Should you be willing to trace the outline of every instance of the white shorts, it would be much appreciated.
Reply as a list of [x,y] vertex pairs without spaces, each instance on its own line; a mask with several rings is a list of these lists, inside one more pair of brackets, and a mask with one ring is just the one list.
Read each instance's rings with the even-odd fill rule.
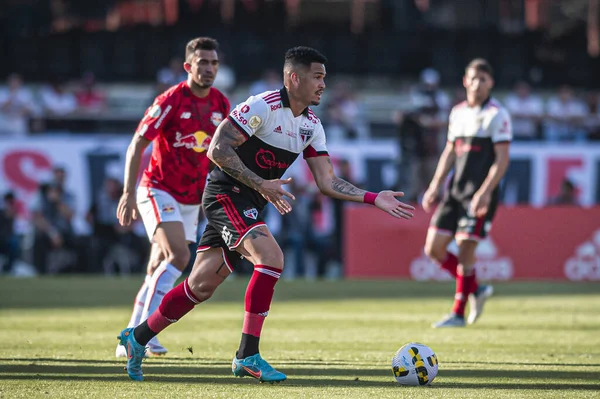
[[177,221],[183,224],[186,240],[190,242],[197,242],[198,219],[201,205],[187,205],[178,203],[170,194],[162,190],[146,187],[138,187],[136,197],[138,209],[150,241],[153,242],[153,237],[157,228],[160,223]]

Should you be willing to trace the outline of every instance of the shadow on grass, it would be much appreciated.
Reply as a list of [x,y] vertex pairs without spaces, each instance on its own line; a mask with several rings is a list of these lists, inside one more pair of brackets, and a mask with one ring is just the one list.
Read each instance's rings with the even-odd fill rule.
[[[0,305],[2,309],[45,308],[88,308],[111,306],[130,306],[142,280],[141,277],[117,278],[110,278],[99,276],[69,276],[67,277],[46,277],[26,279],[0,278]],[[350,300],[369,299],[396,299],[400,300],[418,298],[452,298],[454,294],[454,282],[418,282],[402,280],[394,281],[369,281],[347,280],[343,281],[281,281],[276,292],[276,301]],[[495,285],[497,295],[502,297],[519,296],[532,297],[546,295],[599,295],[600,285],[596,283],[530,282],[515,282],[511,283],[499,283]],[[231,302],[242,303],[248,278],[239,277],[222,285],[210,302]]]
[[[218,361],[213,358],[207,359],[200,357],[172,357],[174,356],[162,357],[158,356],[149,358],[144,361],[144,366],[161,365],[175,365],[179,363],[187,365],[189,364],[198,365],[230,366],[230,361]],[[89,364],[112,364],[112,365],[124,363],[125,359],[120,360],[90,359],[54,358],[44,358],[40,357],[30,358],[0,358],[0,362],[17,363],[27,362],[32,363]],[[285,359],[285,365],[312,366],[319,367],[340,366],[352,367],[356,366],[356,361],[323,361],[315,360]],[[365,366],[379,367],[381,365],[377,363],[368,364],[361,363]]]
[[[444,374],[455,372],[459,373],[472,372],[467,369],[450,369],[447,365],[473,366],[490,365],[530,367],[600,367],[598,363],[528,363],[481,361],[474,362],[464,361],[457,362],[449,361],[444,361],[441,366]],[[119,360],[52,358],[0,358],[0,362],[13,362],[18,363],[28,362],[32,365],[46,367],[72,367],[67,364],[103,364],[119,366],[125,364],[125,359]],[[179,364],[191,367],[201,366],[220,367],[229,367],[231,362],[197,357],[152,357],[144,360],[144,367],[163,366],[171,367]],[[353,361],[342,361],[338,360],[328,361],[291,359],[273,361],[274,364],[289,366],[298,366],[301,370],[305,367],[320,367],[329,370],[337,370],[331,366],[345,366],[344,370],[339,368],[338,374],[345,372],[349,375],[355,375],[357,363]],[[372,375],[380,375],[382,371],[373,368],[383,368],[380,363],[364,363],[360,364],[371,368],[360,371]],[[566,378],[574,378],[569,374],[573,371],[537,370],[533,371],[540,374],[555,373],[563,373]],[[474,373],[501,373],[504,371],[488,370],[479,370]],[[526,370],[512,370],[507,372],[521,375],[530,371]],[[0,370],[4,367],[14,367],[19,365],[6,363],[0,365]],[[38,363],[59,363],[63,365],[44,365]],[[574,373],[586,373],[594,376],[596,373],[578,371]]]
[[[442,380],[435,383],[433,387],[442,388],[477,388],[555,390],[600,390],[600,383],[575,383],[568,380],[596,381],[597,373],[576,371],[502,370],[487,370],[471,369],[459,370],[445,369],[439,374]],[[42,365],[33,363],[28,365],[0,365],[0,380],[47,380],[72,381],[76,380],[105,381],[127,381],[128,379],[122,364],[89,366],[81,365]],[[339,386],[394,387],[391,370],[379,369],[326,368],[297,368],[289,370],[281,366],[281,371],[289,373],[290,379],[285,385],[302,386]],[[223,384],[246,384],[255,382],[249,378],[239,379],[231,377],[229,364],[178,367],[172,364],[164,366],[149,364],[144,367],[146,381],[150,382],[200,384],[216,383]],[[480,383],[471,381],[463,383],[457,382],[444,382],[443,378],[468,379],[480,378],[484,380]],[[388,379],[393,382],[371,381],[371,377]],[[508,381],[489,383],[489,379],[505,379]],[[295,379],[294,376],[311,377],[304,379]],[[538,384],[530,380],[537,380]]]
[[[596,391],[600,388],[598,384],[573,384],[569,383],[557,384],[548,384],[544,381],[540,381],[540,384],[524,383],[490,383],[486,381],[480,383],[456,383],[436,382],[427,389],[496,389],[525,391],[529,390],[542,391],[546,390],[579,391]],[[291,376],[288,380],[276,386],[283,388],[290,387],[345,387],[401,389],[404,388],[394,383],[390,376],[390,382],[350,379],[337,379],[333,378],[323,379],[316,378],[306,379],[295,379]],[[258,381],[248,378],[235,378],[229,375],[225,378],[208,378],[195,375],[188,378],[167,376],[146,376],[145,382],[150,383],[154,382],[163,384],[167,383],[198,384],[243,385],[255,385]],[[24,375],[12,376],[0,375],[0,380],[45,381],[63,381],[71,383],[77,381],[127,382],[128,378],[125,374],[121,377],[114,375],[110,376],[54,375],[39,375]]]

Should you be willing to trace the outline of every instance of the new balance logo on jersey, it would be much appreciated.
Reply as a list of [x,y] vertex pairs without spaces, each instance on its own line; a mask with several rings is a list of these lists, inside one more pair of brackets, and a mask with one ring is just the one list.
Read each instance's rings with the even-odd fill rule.
[[273,131],[275,133],[283,134],[282,133],[282,131],[281,126],[277,126]]
[[183,112],[180,117],[182,119],[190,119],[191,117],[191,113],[189,112]]

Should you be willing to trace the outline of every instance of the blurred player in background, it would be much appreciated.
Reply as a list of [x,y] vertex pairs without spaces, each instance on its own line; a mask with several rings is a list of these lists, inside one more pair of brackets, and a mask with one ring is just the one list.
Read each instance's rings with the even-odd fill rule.
[[[219,65],[217,40],[206,37],[200,37],[190,41],[186,46],[184,69],[188,74],[187,80],[173,86],[157,97],[142,119],[127,151],[125,173],[124,190],[117,209],[117,216],[121,225],[128,225],[140,215],[152,245],[145,280],[136,297],[129,327],[135,327],[154,311],[182,273],[190,260],[188,242],[196,242],[198,221],[202,195],[211,163],[206,154],[212,137],[218,125],[229,112],[230,105],[226,97],[216,89],[211,87],[216,77]],[[136,191],[136,183],[142,156],[149,143],[153,143],[151,159]],[[153,354],[163,354],[168,351],[155,339],[148,343],[148,353]],[[123,346],[117,346],[116,357],[124,357],[128,354]]]
[[[432,259],[437,262],[456,279],[455,301],[451,314],[432,326],[436,327],[465,327],[464,313],[467,300],[472,299],[468,321],[471,325],[481,314],[486,300],[493,292],[492,285],[478,285],[475,273],[475,251],[479,240],[486,237],[490,229],[499,198],[498,185],[509,165],[509,145],[512,139],[512,128],[509,113],[490,95],[494,84],[492,67],[484,59],[475,59],[466,68],[463,82],[468,100],[455,106],[450,115],[447,144],[439,160],[435,174],[422,200],[423,207],[428,213],[432,210],[441,193],[446,178],[450,170],[454,169],[447,191],[432,218],[425,245],[425,252]],[[453,239],[457,240],[459,250],[458,257],[446,250]]]
[[295,198],[282,187],[292,179],[280,179],[297,157],[302,153],[321,192],[327,196],[348,201],[369,203],[396,218],[410,218],[414,208],[396,200],[402,193],[387,191],[372,193],[359,189],[335,175],[326,147],[325,134],[321,122],[308,106],[319,104],[325,87],[325,57],[316,50],[306,47],[295,47],[286,53],[284,68],[284,88],[253,96],[237,106],[219,127],[210,146],[209,155],[218,167],[212,171],[203,199],[203,206],[209,223],[201,238],[194,267],[189,277],[166,295],[158,310],[137,327],[124,329],[119,336],[122,344],[127,345],[129,356],[127,370],[131,380],[143,380],[141,367],[146,343],[167,327],[180,319],[198,304],[209,299],[217,288],[236,267],[242,254],[255,266],[247,288],[245,298],[245,312],[240,345],[232,362],[232,372],[237,377],[250,376],[261,381],[274,382],[285,380],[286,375],[274,369],[259,355],[259,341],[264,321],[269,311],[275,287],[284,266],[283,252],[262,219],[264,206],[270,201],[283,216],[292,210],[284,196]]

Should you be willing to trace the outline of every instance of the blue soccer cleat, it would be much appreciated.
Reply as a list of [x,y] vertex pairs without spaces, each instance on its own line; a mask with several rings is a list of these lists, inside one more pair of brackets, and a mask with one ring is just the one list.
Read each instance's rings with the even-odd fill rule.
[[439,322],[433,324],[432,327],[435,328],[444,328],[461,327],[465,327],[465,321],[464,317],[457,316],[456,314],[450,314],[450,315],[446,317]]
[[143,374],[141,365],[145,355],[146,348],[137,342],[134,337],[133,328],[125,328],[117,338],[120,340],[120,344],[126,348],[127,356],[127,364],[126,369],[130,378],[135,381],[143,381]]
[[257,379],[261,382],[268,382],[272,383],[279,382],[286,380],[286,375],[276,370],[257,353],[257,354],[245,358],[240,360],[235,357],[232,362],[232,371],[234,376],[240,377],[249,376]]

